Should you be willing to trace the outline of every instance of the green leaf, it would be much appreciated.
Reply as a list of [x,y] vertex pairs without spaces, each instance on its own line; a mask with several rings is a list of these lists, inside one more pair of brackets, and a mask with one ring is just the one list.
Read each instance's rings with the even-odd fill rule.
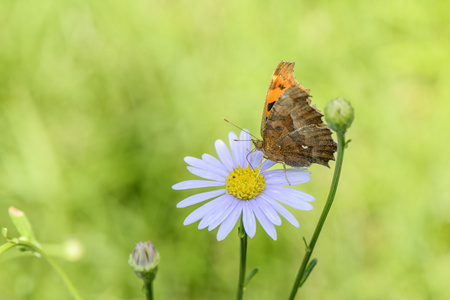
[[[246,233],[244,228],[242,225],[238,227],[238,235],[240,239],[243,239],[246,235]],[[242,221],[241,222],[242,224]]]
[[311,249],[308,244],[305,237],[303,237],[303,239],[305,246],[305,250],[306,252],[310,252],[311,250]]
[[244,287],[247,286],[247,285],[252,278],[258,273],[259,269],[258,267],[257,267],[253,269],[249,272],[244,281]]
[[348,148],[349,144],[352,140],[350,139],[345,142],[345,146],[343,147]]
[[316,265],[318,261],[315,257],[313,260],[311,260],[306,268],[303,276],[298,288],[300,288],[304,283],[305,282],[312,271],[313,269]]

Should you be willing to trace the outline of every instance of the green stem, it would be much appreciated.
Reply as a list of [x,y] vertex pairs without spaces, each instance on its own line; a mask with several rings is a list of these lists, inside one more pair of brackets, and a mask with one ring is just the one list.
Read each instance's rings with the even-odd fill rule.
[[236,300],[242,300],[243,298],[244,286],[245,274],[246,266],[247,244],[247,234],[246,234],[244,229],[242,217],[241,216],[240,229],[239,227],[240,245],[240,267],[238,285],[236,297]]
[[345,137],[344,133],[337,132],[338,141],[337,158],[332,182],[329,193],[328,198],[321,215],[313,235],[310,242],[307,246],[305,255],[298,273],[290,295],[289,300],[293,300],[295,297],[298,290],[301,286],[305,271],[323,226],[332,205],[336,192],[342,167],[345,144]]
[[68,288],[74,298],[78,300],[82,300],[82,299],[75,287],[61,268],[57,265],[55,261],[44,252],[40,247],[35,244],[22,240],[18,240],[13,242],[12,241],[5,244],[0,247],[0,253],[9,249],[15,246],[24,246],[30,248],[34,252],[38,253],[52,266],[62,279]]
[[144,288],[147,300],[153,300],[153,284],[152,286],[153,280],[149,280],[151,281],[144,281]]
[[12,242],[8,242],[0,246],[0,254],[2,254],[4,252],[17,245],[16,243]]

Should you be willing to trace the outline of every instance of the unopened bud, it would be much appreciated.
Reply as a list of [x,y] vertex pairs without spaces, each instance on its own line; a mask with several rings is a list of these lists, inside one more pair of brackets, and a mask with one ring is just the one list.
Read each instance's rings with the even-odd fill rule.
[[9,208],[9,215],[17,230],[21,235],[19,239],[28,241],[29,242],[38,244],[37,243],[37,242],[33,232],[32,227],[29,221],[24,212],[12,206],[10,207]]
[[151,242],[148,241],[144,243],[142,242],[137,243],[135,248],[131,254],[130,253],[129,264],[134,270],[138,277],[148,282],[153,280],[155,278],[160,259],[159,254]]
[[324,110],[325,117],[326,121],[331,129],[337,132],[345,132],[351,125],[353,121],[354,117],[354,112],[353,108],[350,103],[346,100],[342,98],[337,98],[328,102]]

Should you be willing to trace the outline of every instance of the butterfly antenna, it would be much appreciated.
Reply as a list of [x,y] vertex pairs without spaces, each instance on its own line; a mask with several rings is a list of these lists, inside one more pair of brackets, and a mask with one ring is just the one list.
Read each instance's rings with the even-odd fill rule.
[[[242,128],[238,126],[226,119],[223,120],[230,124],[241,130],[241,131],[245,129],[242,129]],[[258,139],[257,137],[252,134],[247,130],[245,130],[248,134],[252,136],[253,138]]]

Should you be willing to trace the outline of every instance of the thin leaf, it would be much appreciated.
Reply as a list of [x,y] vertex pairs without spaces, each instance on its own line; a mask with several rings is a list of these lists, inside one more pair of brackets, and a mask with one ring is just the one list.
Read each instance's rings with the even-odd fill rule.
[[247,286],[247,285],[252,278],[258,273],[259,269],[258,267],[257,267],[253,269],[249,272],[244,281],[244,287]]
[[318,261],[315,257],[313,260],[311,260],[305,270],[305,272],[300,283],[298,288],[300,288],[304,283],[305,282],[312,271],[313,269],[316,265]]

